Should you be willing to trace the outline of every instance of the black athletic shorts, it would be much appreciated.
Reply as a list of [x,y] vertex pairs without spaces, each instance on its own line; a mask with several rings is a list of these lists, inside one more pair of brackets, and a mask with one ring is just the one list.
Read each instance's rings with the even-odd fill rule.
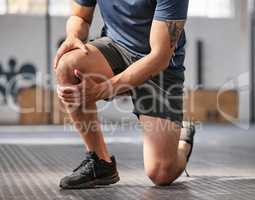
[[[140,115],[145,115],[167,119],[177,123],[182,123],[183,117],[183,92],[184,72],[176,72],[172,70],[168,67],[167,69],[163,71],[158,75],[147,81],[142,85],[133,89],[131,93],[132,100],[134,105],[134,113],[139,118]],[[103,54],[110,65],[115,75],[119,74],[123,71],[133,63],[142,58],[141,57],[133,54],[123,47],[115,42],[109,37],[103,37],[90,42],[90,44],[98,48],[102,54]]]

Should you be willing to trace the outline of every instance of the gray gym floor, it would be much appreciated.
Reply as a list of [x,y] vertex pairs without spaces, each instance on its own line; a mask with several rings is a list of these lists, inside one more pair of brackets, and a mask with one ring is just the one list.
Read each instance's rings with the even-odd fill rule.
[[0,127],[0,200],[70,200],[99,199],[148,200],[175,200],[180,199],[191,200],[228,200],[226,199],[250,200],[255,199],[255,127],[245,130],[231,126],[204,125],[198,130],[194,152],[188,167],[191,178],[183,176],[170,186],[164,187],[154,187],[143,172],[142,155],[141,131],[137,128],[127,128],[114,127],[114,130],[108,126],[104,126],[106,140],[111,152],[117,157],[121,180],[118,184],[112,186],[86,190],[74,190],[64,191],[59,189],[58,184],[60,178],[71,172],[71,170],[79,164],[83,156],[83,147],[77,135],[72,131],[64,131],[62,127]]

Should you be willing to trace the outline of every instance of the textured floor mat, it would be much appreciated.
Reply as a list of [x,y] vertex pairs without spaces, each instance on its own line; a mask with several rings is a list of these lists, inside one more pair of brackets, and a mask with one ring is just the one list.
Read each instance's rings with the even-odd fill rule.
[[[87,199],[110,200],[117,199],[124,200],[128,199],[133,200],[175,200],[183,199],[188,200],[192,199],[196,200],[203,199],[207,200],[216,199],[227,199],[250,200],[255,199],[255,177],[249,176],[244,177],[234,176],[220,176],[210,175],[210,171],[205,175],[196,175],[190,178],[182,177],[173,185],[165,187],[154,187],[144,174],[140,147],[135,145],[132,149],[132,154],[129,146],[117,145],[110,145],[111,152],[116,152],[118,159],[118,163],[121,179],[119,183],[113,186],[84,190],[74,190],[68,191],[60,190],[58,186],[59,179],[70,172],[81,160],[83,156],[83,147],[79,145],[70,146],[60,145],[55,146],[51,145],[35,146],[37,145],[0,145],[0,199],[3,200],[60,200],[82,200]],[[129,151],[125,151],[124,149],[129,149]]]

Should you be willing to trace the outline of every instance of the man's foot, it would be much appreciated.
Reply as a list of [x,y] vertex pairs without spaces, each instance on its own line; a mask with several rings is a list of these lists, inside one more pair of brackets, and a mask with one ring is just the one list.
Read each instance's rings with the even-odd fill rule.
[[100,185],[108,185],[116,183],[120,180],[117,170],[116,166],[116,162],[114,157],[111,157],[112,162],[110,163],[103,160],[99,159],[96,153],[90,152],[85,155],[86,156],[85,160],[74,170],[73,169],[73,173],[69,176],[64,177],[60,182],[60,187],[64,189],[80,189],[91,188]]
[[[188,163],[191,156],[193,150],[194,140],[195,132],[196,134],[195,125],[192,123],[188,122],[184,122],[183,127],[184,125],[184,128],[182,132],[181,131],[180,141],[184,141],[187,145],[189,145],[188,151],[189,150],[187,153],[187,163]],[[188,177],[190,176],[186,169],[185,168],[185,172]]]
[[187,163],[189,160],[193,150],[194,140],[195,132],[196,134],[195,125],[193,123],[189,122],[184,122],[183,127],[184,125],[184,128],[182,132],[181,130],[180,141],[183,141],[190,145],[189,151],[187,157]]

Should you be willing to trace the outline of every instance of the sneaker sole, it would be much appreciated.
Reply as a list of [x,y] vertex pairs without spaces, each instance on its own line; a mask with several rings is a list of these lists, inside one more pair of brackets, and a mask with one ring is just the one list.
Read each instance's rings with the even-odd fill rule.
[[59,186],[63,189],[82,189],[95,188],[93,187],[98,186],[109,185],[114,184],[120,181],[120,179],[118,173],[117,173],[113,175],[112,176],[99,179],[96,179],[92,181],[84,183],[77,185],[61,185]]

